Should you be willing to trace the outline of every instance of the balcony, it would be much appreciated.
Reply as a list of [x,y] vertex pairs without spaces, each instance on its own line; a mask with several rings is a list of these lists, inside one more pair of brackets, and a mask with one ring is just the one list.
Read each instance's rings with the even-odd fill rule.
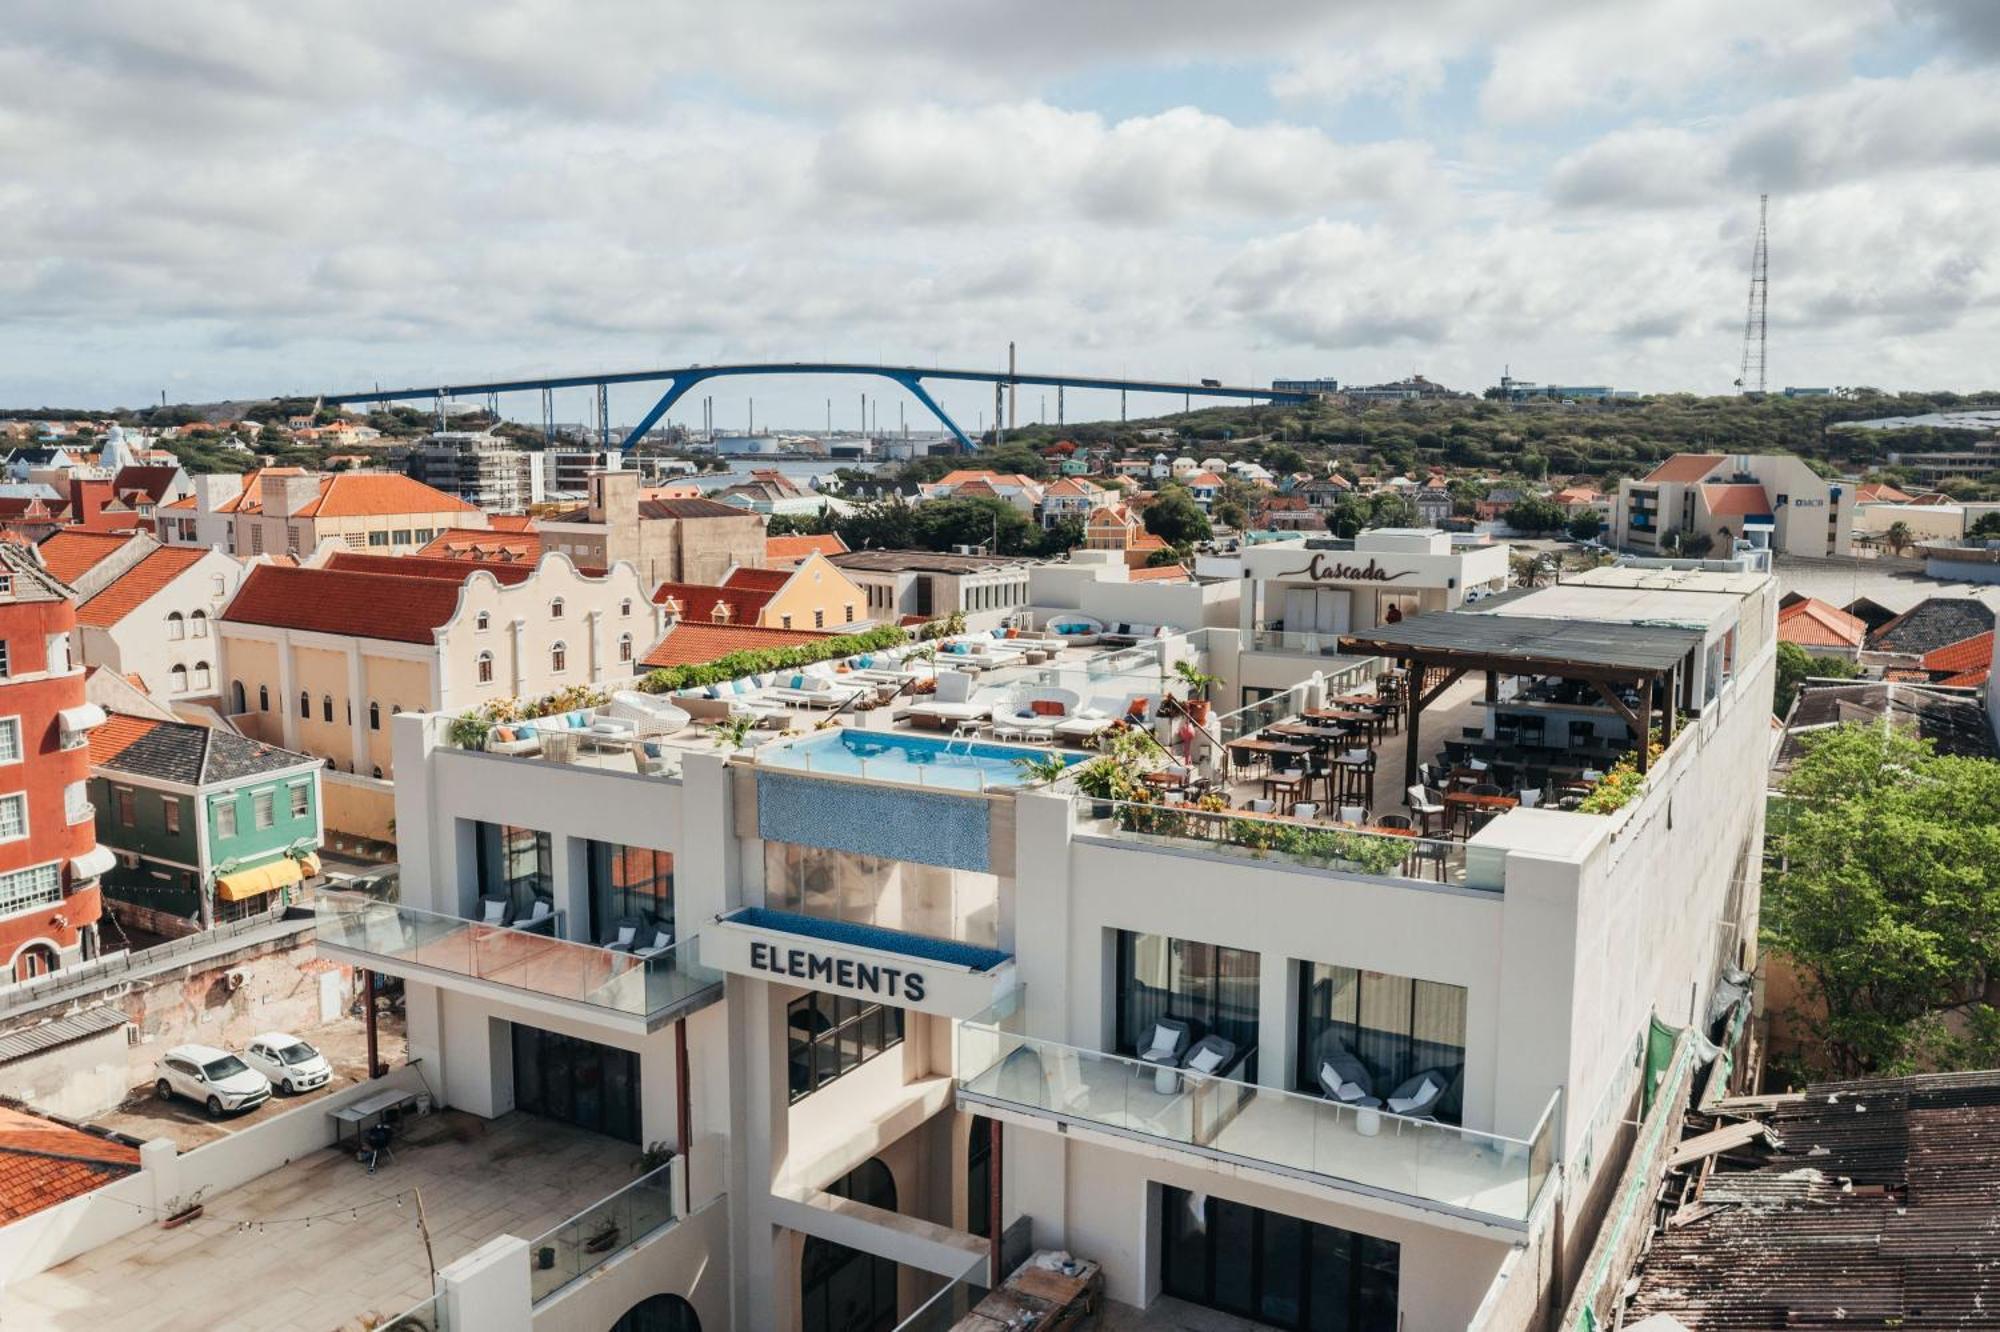
[[1343,657],[1340,647],[1341,634],[1337,632],[1293,632],[1281,628],[1259,627],[1251,631],[1249,646],[1252,651],[1333,658]]
[[[1260,862],[1279,868],[1289,866],[1495,892],[1503,890],[1503,871],[1491,856],[1481,857],[1465,841],[1385,832],[1331,822],[1233,811],[1209,811],[1183,805],[1115,803],[1104,818],[1079,817],[1078,832],[1125,844]],[[1087,816],[1091,802],[1079,801],[1079,806]]]
[[529,1247],[531,1296],[538,1307],[573,1283],[585,1279],[602,1266],[678,1223],[682,1214],[677,1202],[676,1163],[668,1162],[532,1240]]
[[690,937],[653,956],[644,957],[506,926],[491,926],[353,894],[322,891],[314,899],[318,949],[324,955],[389,974],[511,1000],[543,1001],[570,1016],[611,1024],[636,1033],[649,1031],[722,998],[722,973],[699,963],[698,940]]
[[1047,1122],[1057,1131],[1095,1130],[1107,1136],[1172,1147],[1234,1167],[1258,1170],[1301,1184],[1368,1195],[1513,1231],[1523,1231],[1553,1166],[1559,1092],[1552,1095],[1531,1135],[1518,1139],[1390,1113],[1344,1106],[1320,1097],[1183,1070],[1167,1072],[1133,1058],[1073,1047],[1004,1030],[1011,1001],[995,1007],[992,1020],[961,1023],[958,1035],[958,1095],[961,1105],[982,1105]]

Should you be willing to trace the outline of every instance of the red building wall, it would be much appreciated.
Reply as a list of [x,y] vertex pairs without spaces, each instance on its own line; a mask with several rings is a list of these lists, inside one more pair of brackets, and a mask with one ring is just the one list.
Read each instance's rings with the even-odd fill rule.
[[22,762],[0,765],[0,793],[27,792],[28,837],[0,843],[0,873],[61,861],[67,897],[60,903],[0,917],[0,979],[17,978],[29,969],[23,949],[44,957],[51,949],[73,960],[84,930],[100,919],[101,903],[95,879],[73,884],[67,862],[95,848],[94,822],[87,819],[73,826],[66,821],[65,788],[89,777],[88,746],[63,749],[57,713],[86,703],[83,670],[48,677],[47,640],[53,634],[69,635],[75,624],[73,604],[49,601],[0,604],[0,638],[8,644],[8,675],[0,678],[0,715],[20,718]]

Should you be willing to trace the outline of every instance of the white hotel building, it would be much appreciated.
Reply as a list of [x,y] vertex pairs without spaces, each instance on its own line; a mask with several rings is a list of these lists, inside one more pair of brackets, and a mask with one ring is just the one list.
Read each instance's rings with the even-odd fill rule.
[[[400,903],[322,899],[320,950],[405,980],[410,1047],[445,1104],[484,1117],[522,1110],[675,1151],[672,1209],[580,1278],[569,1256],[489,1244],[487,1269],[450,1278],[439,1307],[453,1330],[654,1328],[810,1332],[953,1326],[960,1279],[982,1286],[1032,1246],[1098,1262],[1122,1328],[1180,1304],[1206,1306],[1263,1328],[1364,1330],[1528,1327],[1518,1288],[1586,1252],[1636,1108],[1649,1024],[1701,1024],[1719,970],[1754,964],[1764,773],[1774,672],[1776,587],[1763,575],[1608,569],[1560,586],[1378,624],[1371,601],[1338,629],[1414,663],[1421,687],[1455,699],[1493,671],[1485,697],[1463,702],[1478,728],[1443,726],[1444,701],[1420,719],[1427,748],[1538,705],[1514,680],[1568,670],[1613,701],[1676,719],[1635,800],[1613,814],[1518,807],[1451,844],[1440,863],[1384,865],[1272,850],[1217,822],[1210,837],[1094,805],[1067,785],[1025,786],[1003,753],[974,788],[939,784],[928,748],[866,753],[823,731],[727,755],[700,737],[657,764],[561,763],[453,748],[442,716],[395,718]],[[1213,628],[1156,640],[1089,676],[1094,688],[1142,696],[1170,658],[1194,652],[1225,673],[1249,657],[1238,628]],[[1143,1061],[1162,1025],[1223,1053],[1213,1077]],[[1313,704],[1377,669],[1344,663],[1300,656],[1292,703]],[[489,908],[529,919],[541,900],[560,945],[467,927]],[[1343,1105],[1324,1095],[1328,1063],[1370,1079],[1377,1105]],[[639,948],[678,942],[646,960],[604,948],[628,928]],[[1412,1082],[1423,1103],[1405,1116],[1380,1103]],[[1381,740],[1383,768],[1400,767],[1408,729]]]

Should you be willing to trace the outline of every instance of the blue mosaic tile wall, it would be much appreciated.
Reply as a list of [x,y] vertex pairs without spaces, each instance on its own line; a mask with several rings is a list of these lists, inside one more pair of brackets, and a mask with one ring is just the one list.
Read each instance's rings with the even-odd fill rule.
[[988,872],[991,864],[988,802],[983,799],[951,796],[917,790],[836,782],[769,771],[757,772],[758,835],[765,839],[957,869]]

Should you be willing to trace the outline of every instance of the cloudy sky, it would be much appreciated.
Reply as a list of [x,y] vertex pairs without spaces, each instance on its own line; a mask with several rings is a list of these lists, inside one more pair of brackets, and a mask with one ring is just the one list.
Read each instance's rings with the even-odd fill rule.
[[[1072,0],[663,3],[659,0],[215,0],[171,8],[133,0],[14,0],[0,34],[0,406],[193,400],[737,360],[837,359],[994,367],[1017,340],[1023,368],[1251,382],[1311,373],[1366,383],[1415,371],[1474,390],[1499,376],[1725,392],[1736,373],[1757,194],[1772,194],[1771,383],[1994,388],[2000,340],[2000,0]],[[772,380],[712,386],[719,423],[799,423],[854,424],[860,391],[897,393],[865,382]],[[972,427],[991,399],[969,388],[940,395]],[[1071,397],[1070,418],[1117,413],[1116,399]],[[613,400],[619,420],[644,410],[637,390]]]

